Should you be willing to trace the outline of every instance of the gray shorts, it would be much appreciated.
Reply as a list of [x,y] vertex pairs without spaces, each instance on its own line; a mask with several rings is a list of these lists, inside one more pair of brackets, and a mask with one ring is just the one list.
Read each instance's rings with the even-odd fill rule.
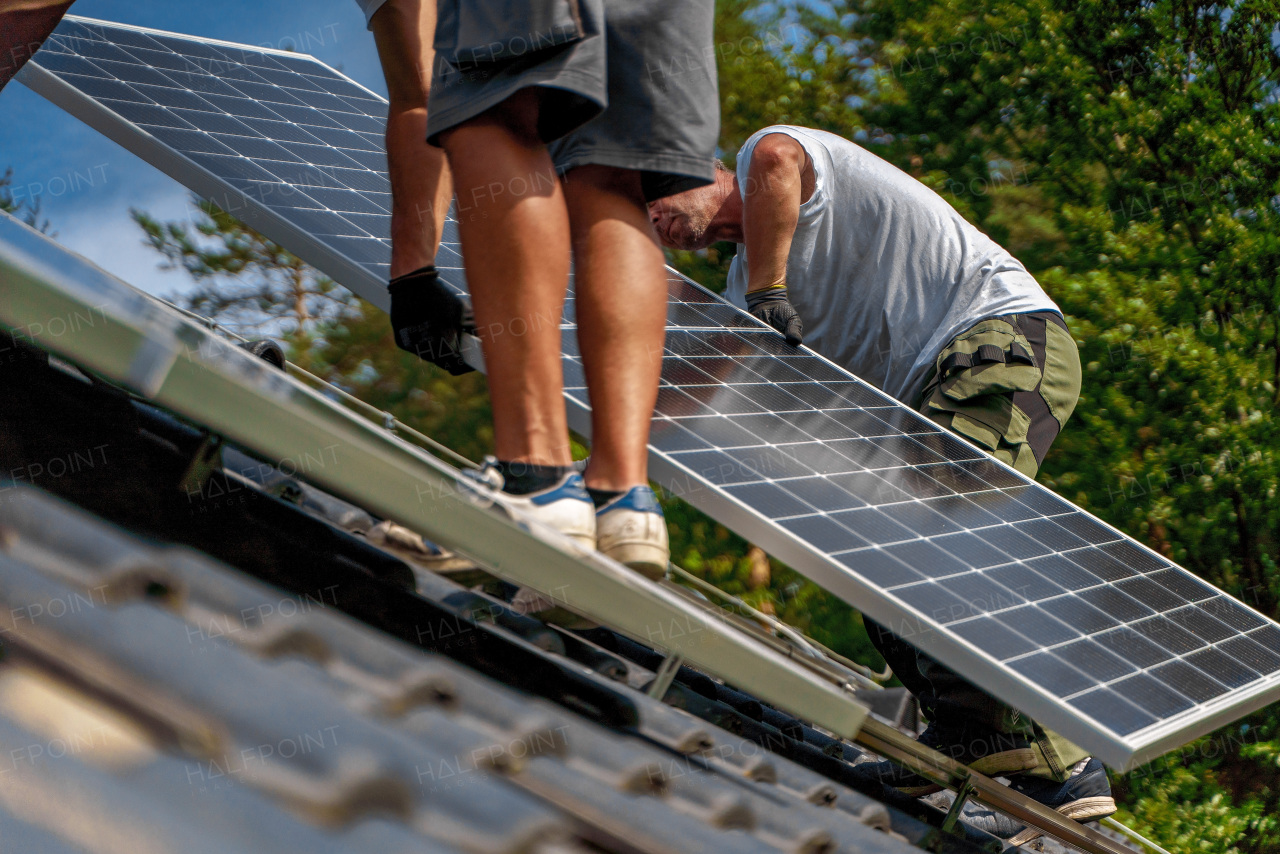
[[371,21],[374,14],[387,0],[355,0],[365,15],[367,27],[371,29]]
[[[713,0],[686,0],[677,4],[658,0],[548,0],[440,0],[428,121],[428,141],[437,145],[439,134],[481,114],[522,89],[533,86],[544,88],[539,131],[561,173],[582,165],[594,164],[641,171],[645,196],[650,200],[712,182],[719,127],[719,106],[713,42]],[[574,13],[569,24],[556,23],[554,11],[567,8]]]

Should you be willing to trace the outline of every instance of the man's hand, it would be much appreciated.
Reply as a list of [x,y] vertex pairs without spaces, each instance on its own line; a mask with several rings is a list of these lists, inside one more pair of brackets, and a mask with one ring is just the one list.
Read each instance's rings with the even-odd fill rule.
[[447,370],[452,375],[460,375],[474,370],[463,359],[461,348],[462,332],[474,333],[475,327],[470,301],[453,293],[439,279],[436,269],[429,265],[409,274],[395,278],[388,287],[391,298],[390,315],[396,343],[400,348]]
[[803,328],[802,319],[789,301],[787,287],[773,287],[745,294],[749,312],[755,317],[784,335],[788,344],[799,347],[803,342]]

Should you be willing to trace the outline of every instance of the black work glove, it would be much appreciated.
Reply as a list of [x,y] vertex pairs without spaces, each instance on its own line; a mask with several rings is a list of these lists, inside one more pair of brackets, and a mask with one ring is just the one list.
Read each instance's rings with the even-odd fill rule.
[[460,375],[475,370],[464,361],[461,348],[463,332],[474,333],[475,327],[471,303],[467,298],[457,296],[441,282],[434,266],[429,265],[416,271],[393,279],[388,288],[391,299],[390,316],[397,346],[445,369],[452,375]]
[[783,334],[788,344],[799,347],[803,342],[803,326],[801,318],[789,300],[787,289],[784,287],[768,289],[746,294],[747,309],[753,316]]

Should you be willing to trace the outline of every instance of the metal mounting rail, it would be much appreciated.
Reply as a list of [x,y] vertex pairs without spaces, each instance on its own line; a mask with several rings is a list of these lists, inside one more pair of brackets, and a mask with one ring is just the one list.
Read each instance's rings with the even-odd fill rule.
[[[292,362],[286,361],[285,368],[290,375],[313,387],[323,390],[326,395],[339,400],[354,410],[377,422],[386,430],[405,434],[418,444],[437,456],[450,457],[456,462],[468,468],[477,469],[479,465],[445,445],[401,422],[392,413],[377,408],[320,377],[309,372]],[[149,298],[170,308],[185,317],[229,339],[248,344],[249,339],[210,318],[191,311],[155,295],[147,294]]]
[[1112,830],[1125,836],[1132,840],[1138,845],[1157,854],[1171,854],[1167,850],[1158,844],[1120,822],[1113,817],[1102,819],[1102,823]]
[[[685,600],[691,607],[725,621],[791,660],[798,666],[807,669],[831,684],[850,690],[882,690],[883,686],[859,672],[847,667],[790,637],[778,637],[755,621],[698,598],[690,590],[668,580],[663,586]],[[802,641],[808,640],[795,631],[794,636]]]
[[923,777],[957,793],[950,818],[958,815],[966,797],[986,804],[1065,843],[1092,854],[1134,854],[1131,850],[1091,828],[1068,818],[1001,783],[980,774],[876,720],[868,718],[854,741],[880,755],[899,763]]
[[[754,608],[738,597],[726,592],[670,561],[669,570],[672,581],[671,588],[685,591],[687,585],[711,597],[717,598],[727,603],[719,609],[721,613],[727,613],[735,624],[745,627],[789,655],[797,655],[820,663],[824,671],[845,674],[847,681],[856,682],[873,689],[882,687],[893,675],[889,667],[878,673],[870,668],[842,656],[782,621]],[[690,596],[692,601],[704,601]],[[770,628],[776,635],[768,634]]]
[[272,461],[293,460],[298,476],[462,553],[510,581],[536,589],[570,609],[687,661],[775,705],[844,737],[854,737],[867,715],[867,708],[845,692],[725,623],[619,565],[520,515],[483,487],[460,483],[458,471],[318,394],[275,368],[157,303],[6,214],[0,214],[0,321],[13,335],[110,379]]

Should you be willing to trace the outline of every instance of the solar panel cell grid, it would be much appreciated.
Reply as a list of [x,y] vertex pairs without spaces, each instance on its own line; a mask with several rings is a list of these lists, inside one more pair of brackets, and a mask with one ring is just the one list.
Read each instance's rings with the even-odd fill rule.
[[[651,435],[653,469],[690,500],[737,523],[740,530],[879,619],[930,647],[931,652],[1005,695],[1123,763],[1155,745],[1172,746],[1164,730],[1203,731],[1233,688],[1272,692],[1280,682],[1280,628],[1190,575],[821,358],[797,348],[701,288],[672,273],[662,379]],[[382,144],[386,104],[311,58],[68,18],[36,59],[44,86],[56,80],[118,117],[122,140],[147,156],[160,144],[191,165],[179,176],[207,188],[210,175],[229,199],[262,214],[257,226],[320,266],[338,264],[337,277],[377,302],[389,262],[389,187]],[[564,375],[571,416],[584,426],[588,399],[573,326],[572,290],[564,312]],[[449,222],[437,262],[448,285],[465,292],[456,223]]]
[[[386,107],[358,87],[308,58],[276,58],[264,52],[224,47],[120,28],[67,23],[50,41],[49,69],[82,91],[100,99],[122,116],[222,179],[260,182],[253,196],[286,216],[304,220],[318,234],[349,238],[342,248],[358,262],[378,271],[387,265],[387,251],[355,237],[386,243],[385,226],[373,233],[339,216],[317,217],[297,212],[315,206],[337,213],[388,214],[386,207],[349,190],[388,194],[384,155],[360,131],[382,135]],[[338,190],[340,198],[299,198],[282,190],[287,186]]]

